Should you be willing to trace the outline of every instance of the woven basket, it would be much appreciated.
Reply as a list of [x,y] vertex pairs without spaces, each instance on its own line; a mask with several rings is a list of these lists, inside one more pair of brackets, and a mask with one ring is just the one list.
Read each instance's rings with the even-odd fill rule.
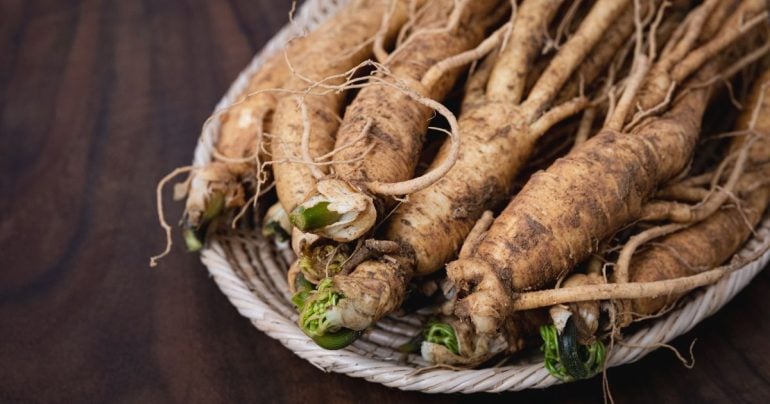
[[[512,365],[472,370],[454,370],[431,367],[419,356],[400,352],[397,348],[419,334],[428,314],[419,312],[408,316],[391,316],[382,320],[370,331],[344,350],[328,351],[320,348],[300,331],[296,324],[297,314],[291,303],[286,278],[286,270],[295,257],[289,248],[277,246],[253,233],[233,233],[214,236],[203,251],[201,257],[220,289],[243,316],[251,320],[253,325],[281,343],[296,354],[322,370],[341,373],[404,390],[415,390],[432,393],[450,393],[495,392],[547,387],[561,382],[547,373],[540,356],[535,354]],[[665,343],[686,332],[722,307],[756,275],[770,261],[770,217],[761,224],[756,236],[733,259],[756,258],[715,284],[696,292],[680,308],[653,322],[625,340],[627,344],[615,347],[608,359],[608,366],[616,366],[637,361],[650,352],[660,343]],[[230,105],[245,89],[249,78],[271,54],[280,50],[289,39],[313,28],[338,10],[347,0],[307,0],[290,25],[283,28],[252,61],[236,80],[216,109]],[[201,166],[211,161],[211,150],[217,139],[219,126],[216,120],[205,129],[195,153],[194,165]]]

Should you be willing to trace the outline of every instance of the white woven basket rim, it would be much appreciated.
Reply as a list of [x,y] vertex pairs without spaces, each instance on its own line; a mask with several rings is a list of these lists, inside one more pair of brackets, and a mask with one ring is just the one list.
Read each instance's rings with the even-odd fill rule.
[[[243,316],[251,320],[254,326],[280,342],[294,353],[322,370],[341,373],[404,390],[416,390],[431,393],[452,393],[495,392],[547,387],[561,382],[549,374],[538,357],[525,358],[517,364],[493,368],[458,370],[430,367],[419,356],[400,354],[396,348],[418,332],[425,315],[387,318],[348,348],[337,351],[324,350],[302,333],[296,324],[296,314],[289,301],[285,275],[291,252],[288,248],[277,248],[256,235],[232,234],[213,238],[201,252],[201,259],[220,289]],[[734,259],[744,259],[755,255],[759,251],[766,251],[715,284],[693,293],[686,303],[625,339],[626,345],[616,346],[607,361],[610,367],[637,361],[659,346],[687,332],[704,319],[717,311],[750,282],[770,260],[770,216],[761,223],[755,237],[747,243]],[[269,41],[238,77],[215,109],[226,107],[245,91],[249,78],[269,56],[280,50],[289,39],[313,28],[350,0],[308,0],[301,7],[293,21]],[[194,155],[194,166],[201,166],[212,160],[211,152],[218,136],[219,126],[217,120],[213,120],[204,130]]]

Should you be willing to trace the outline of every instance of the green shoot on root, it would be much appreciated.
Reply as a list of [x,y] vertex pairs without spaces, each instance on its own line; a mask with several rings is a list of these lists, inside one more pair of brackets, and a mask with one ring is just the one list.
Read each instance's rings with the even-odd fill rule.
[[545,357],[545,367],[551,375],[565,382],[590,378],[602,371],[606,354],[605,346],[602,342],[597,340],[589,345],[580,344],[577,339],[577,330],[571,317],[567,323],[561,336],[559,335],[554,325],[545,325],[540,327],[540,333],[543,340],[542,350]]
[[333,350],[343,348],[357,339],[361,333],[338,325],[335,320],[330,319],[329,312],[344,296],[340,293],[333,290],[331,278],[326,278],[318,284],[316,291],[309,291],[302,289],[308,293],[301,295],[302,291],[298,291],[295,295],[297,302],[301,302],[300,313],[298,323],[303,332],[314,340],[322,348]]
[[454,328],[449,324],[437,322],[428,323],[428,327],[424,330],[424,340],[428,342],[444,346],[455,355],[459,355],[459,346],[456,334]]
[[314,231],[335,223],[342,217],[342,214],[328,209],[330,202],[326,201],[321,201],[310,207],[298,206],[291,212],[289,216],[291,223],[299,229],[306,232]]
[[201,221],[197,228],[189,227],[185,224],[183,232],[183,237],[188,251],[192,252],[199,251],[203,246],[203,241],[205,237],[206,230],[210,222],[220,214],[224,209],[225,200],[224,195],[220,192],[213,192],[208,200],[207,205],[201,217]]
[[305,279],[304,275],[301,273],[296,277],[295,285],[296,293],[292,296],[291,301],[300,312],[304,308],[305,302],[315,288],[315,285]]
[[196,235],[196,231],[190,228],[183,229],[183,236],[188,252],[194,252],[199,251],[203,246],[201,239]]

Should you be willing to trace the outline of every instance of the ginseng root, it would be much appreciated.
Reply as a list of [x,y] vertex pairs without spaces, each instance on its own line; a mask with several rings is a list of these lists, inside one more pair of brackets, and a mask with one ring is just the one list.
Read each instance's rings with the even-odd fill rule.
[[[517,294],[550,286],[563,277],[577,264],[597,249],[599,242],[641,215],[643,206],[660,185],[673,178],[685,168],[693,153],[700,131],[700,122],[709,98],[709,92],[697,90],[684,91],[664,115],[647,118],[628,133],[619,132],[624,126],[625,119],[609,118],[615,128],[606,128],[543,172],[536,173],[494,222],[472,257],[455,261],[447,266],[448,274],[458,289],[459,300],[455,306],[455,315],[472,323],[477,333],[492,336],[498,331],[501,323],[513,310]],[[722,58],[717,58],[701,68],[695,77],[701,80],[717,73]],[[741,21],[732,20],[715,35],[728,31],[742,29]],[[637,51],[634,57],[642,60],[649,60],[649,56]],[[625,91],[632,91],[637,87],[629,84]],[[625,93],[621,100],[629,98]]]
[[[748,151],[748,162],[735,193],[740,195],[740,200],[719,209],[711,209],[706,217],[694,217],[692,225],[659,238],[644,250],[633,256],[629,264],[618,263],[613,274],[614,281],[630,286],[656,283],[662,286],[658,295],[640,288],[639,299],[628,299],[629,294],[618,289],[618,298],[622,292],[626,299],[615,301],[614,326],[618,329],[628,326],[634,319],[643,319],[657,316],[673,305],[688,289],[686,284],[668,288],[664,285],[667,280],[685,280],[694,274],[702,274],[725,262],[745,243],[770,203],[770,185],[760,180],[769,176],[768,167],[760,164],[770,159],[770,69],[756,83],[747,103],[747,108],[738,120],[735,133],[743,133],[734,139],[728,154]],[[597,343],[595,335],[598,328],[599,300],[585,300],[554,306],[550,309],[554,325],[544,326],[543,339],[546,346],[558,344],[565,338],[573,338],[563,332],[564,318],[572,319],[576,324],[580,324],[578,335],[584,345]],[[595,274],[590,275],[574,274],[565,281],[562,290],[569,293],[571,288],[591,289],[591,285],[602,285],[611,296],[614,284],[605,284],[604,280]],[[564,380],[580,378],[578,373],[563,364],[558,354],[550,364],[546,354],[546,366],[551,374]],[[555,296],[540,295],[541,301],[552,300]],[[702,283],[690,282],[690,288],[702,286]],[[660,226],[643,232],[652,234],[650,230],[663,229],[667,226]],[[626,272],[627,268],[632,270],[629,280]],[[710,279],[713,283],[721,277],[717,276]],[[532,300],[526,307],[534,307]],[[596,289],[592,296],[599,295]],[[759,183],[758,187],[750,186]]]
[[[380,28],[380,21],[390,8],[386,1],[374,0],[354,0],[337,14],[307,36],[291,41],[286,51],[278,53],[268,60],[250,80],[246,94],[226,109],[216,112],[213,118],[220,120],[221,126],[214,152],[214,161],[202,167],[194,169],[188,181],[187,196],[183,225],[188,249],[199,249],[202,245],[202,238],[209,222],[225,210],[243,207],[246,202],[247,187],[256,187],[254,201],[258,197],[261,185],[267,181],[268,174],[263,170],[269,157],[267,135],[279,133],[278,138],[271,142],[274,158],[276,146],[284,152],[286,144],[292,144],[294,139],[288,135],[294,127],[286,128],[293,122],[302,127],[303,120],[299,117],[297,100],[285,95],[310,87],[307,80],[318,80],[348,70],[371,55],[371,45],[367,44]],[[328,151],[324,139],[328,137],[328,145],[334,144],[330,132],[336,129],[336,114],[341,107],[342,94],[328,94],[324,97],[308,97],[311,131],[322,132],[312,135],[314,150],[321,154]],[[389,19],[388,37],[393,38],[406,17],[409,0],[392,0],[398,3]],[[285,176],[276,173],[276,183],[284,192]],[[342,55],[335,60],[328,55]],[[279,160],[286,156],[278,152]]]
[[[433,110],[401,88],[407,88],[420,97],[432,100],[443,99],[460,73],[458,68],[449,68],[442,75],[430,74],[431,67],[478,45],[493,22],[487,16],[501,4],[498,0],[467,1],[438,0],[428,4],[416,23],[419,28],[389,56],[382,70],[365,86],[347,109],[336,139],[336,146],[339,150],[333,157],[333,175],[320,181],[304,202],[289,213],[294,225],[304,231],[312,232],[339,242],[348,242],[359,238],[369,231],[380,213],[393,204],[393,200],[379,195],[371,189],[373,185],[411,180]],[[319,221],[308,221],[311,215],[323,219]]]
[[[358,310],[344,319],[356,325],[344,324],[349,327],[367,327],[399,306],[403,300],[407,282],[414,274],[423,275],[436,270],[453,255],[483,211],[501,202],[509,194],[513,179],[529,157],[536,141],[550,126],[587,105],[587,99],[580,97],[550,110],[545,108],[603,35],[613,17],[622,13],[628,2],[613,0],[599,1],[574,36],[564,45],[523,103],[524,82],[532,59],[539,54],[545,36],[542,31],[554,16],[561,1],[530,1],[523,2],[514,18],[512,35],[506,47],[489,70],[489,78],[483,95],[472,92],[473,106],[460,117],[460,129],[464,136],[461,152],[455,165],[439,182],[410,195],[409,202],[400,206],[389,220],[385,231],[386,237],[401,244],[410,259],[400,260],[409,266],[396,267],[380,259],[366,262],[366,268],[377,267],[373,271],[358,268],[349,275],[338,275],[334,281],[335,287],[350,284],[358,285],[357,291],[346,285],[348,292],[344,293],[346,304]],[[450,153],[451,143],[446,143],[439,152],[436,165]],[[434,223],[440,223],[445,231],[436,233]],[[372,280],[371,272],[378,273],[377,281]]]
[[[495,21],[488,16],[499,4],[498,0],[456,2],[438,1],[430,4],[416,24],[423,26],[391,54],[385,66],[388,72],[365,87],[348,108],[337,136],[337,145],[353,144],[334,155],[334,176],[321,180],[312,194],[290,214],[291,222],[301,230],[316,233],[337,242],[348,242],[358,239],[369,231],[377,216],[392,202],[369,192],[368,184],[408,180],[414,171],[432,110],[399,87],[399,82],[418,88],[417,95],[433,99],[443,98],[460,72],[455,66],[441,75],[434,74],[431,66],[452,66],[448,59],[462,54],[481,42],[484,33]],[[328,313],[324,327],[305,330],[308,335],[341,329],[361,330],[369,326],[383,305],[388,313],[401,305],[411,271],[413,255],[406,251],[361,263],[351,276],[341,275],[328,284],[331,295],[340,297],[329,304],[306,306],[307,310],[323,307]],[[352,163],[348,162],[365,151],[372,151],[368,158]],[[377,288],[377,294],[370,298],[367,292]],[[327,295],[317,293],[319,300]],[[362,300],[368,304],[359,305]]]

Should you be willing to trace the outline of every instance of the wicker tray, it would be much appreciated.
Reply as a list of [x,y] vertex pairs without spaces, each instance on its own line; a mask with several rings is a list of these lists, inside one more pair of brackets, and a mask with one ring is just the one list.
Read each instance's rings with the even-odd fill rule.
[[[339,351],[328,351],[320,348],[300,331],[296,324],[297,314],[291,303],[286,280],[286,271],[294,256],[289,247],[278,247],[257,235],[234,233],[213,237],[200,256],[221,290],[244,317],[250,319],[253,325],[281,343],[296,354],[322,370],[341,373],[405,390],[417,390],[430,393],[477,392],[496,392],[547,387],[561,382],[547,373],[541,358],[536,355],[520,360],[516,364],[484,369],[454,370],[431,367],[417,355],[405,355],[396,348],[419,334],[427,314],[419,313],[403,317],[393,316],[384,319],[349,347]],[[722,307],[756,275],[770,260],[770,216],[761,225],[756,235],[733,259],[755,259],[715,284],[692,294],[685,304],[627,338],[628,345],[615,347],[608,359],[608,366],[616,366],[637,361],[653,350],[657,343],[665,343],[686,332]],[[288,39],[313,28],[338,10],[347,0],[307,0],[291,24],[283,28],[252,61],[236,80],[216,109],[228,106],[246,87],[249,78],[268,56],[281,49]],[[206,128],[195,152],[194,165],[199,166],[211,161],[211,149],[216,141],[219,129],[218,122]],[[766,251],[757,257],[758,251]]]

